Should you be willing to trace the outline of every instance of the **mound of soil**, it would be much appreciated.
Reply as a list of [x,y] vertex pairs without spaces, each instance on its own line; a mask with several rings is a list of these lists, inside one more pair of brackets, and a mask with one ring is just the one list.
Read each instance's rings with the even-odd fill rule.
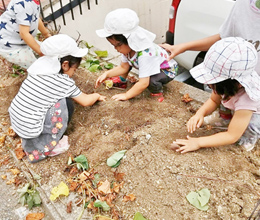
[[[83,92],[90,93],[96,92],[107,96],[107,101],[97,103],[90,107],[82,107],[75,103],[75,111],[67,132],[70,144],[68,152],[35,164],[30,164],[24,161],[32,172],[41,176],[40,183],[44,189],[49,189],[59,184],[61,180],[66,181],[68,174],[65,169],[67,167],[68,155],[77,156],[81,154],[86,155],[90,166],[100,173],[102,179],[112,181],[114,177],[114,172],[124,173],[124,184],[122,189],[115,201],[116,206],[122,219],[133,219],[134,214],[139,211],[148,219],[153,220],[192,219],[245,219],[250,216],[260,196],[260,149],[258,145],[252,152],[247,152],[239,146],[233,145],[216,148],[201,149],[195,152],[183,154],[177,153],[168,148],[172,141],[178,138],[184,138],[188,135],[185,124],[201,103],[194,101],[187,103],[181,101],[183,95],[179,91],[184,85],[175,81],[169,83],[165,88],[165,98],[163,102],[158,102],[156,98],[152,98],[147,90],[140,95],[128,101],[114,101],[109,98],[123,91],[116,89],[106,90],[104,86],[94,90],[95,79],[102,73],[91,73],[79,67],[74,77],[76,83]],[[7,109],[12,99],[15,95],[24,77],[11,78],[8,73],[1,73],[0,89],[1,105],[0,114],[9,124]],[[185,197],[189,192],[199,190],[203,188],[208,188],[211,194],[208,211],[201,211],[192,206]],[[106,164],[107,158],[119,150],[128,150],[119,167],[110,169]],[[201,128],[191,136],[202,136],[212,134],[218,131]],[[135,194],[136,200],[124,202],[122,197],[127,194]],[[14,144],[19,138],[12,139]],[[127,89],[131,87],[130,82]]]

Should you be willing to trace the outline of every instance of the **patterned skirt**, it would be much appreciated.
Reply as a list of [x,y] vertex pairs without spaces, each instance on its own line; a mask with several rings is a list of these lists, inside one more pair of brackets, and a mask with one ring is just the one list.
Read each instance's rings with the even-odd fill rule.
[[[28,158],[29,162],[34,163],[44,159],[49,156],[52,156],[54,150],[57,146],[65,131],[66,131],[69,119],[69,112],[67,104],[66,97],[60,100],[53,106],[48,110],[46,115],[42,133],[38,137],[30,139],[26,139],[22,138],[22,145],[25,152]],[[73,105],[72,101],[70,100],[72,104]]]

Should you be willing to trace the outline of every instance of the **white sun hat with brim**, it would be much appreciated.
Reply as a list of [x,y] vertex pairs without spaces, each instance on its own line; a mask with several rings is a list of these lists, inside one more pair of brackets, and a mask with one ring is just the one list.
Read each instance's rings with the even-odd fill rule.
[[135,11],[132,10],[127,8],[120,8],[115,10],[114,10],[107,14],[104,24],[104,28],[99,30],[96,30],[97,35],[100,37],[108,37],[115,34],[116,35],[122,34],[123,35],[127,38],[127,41],[130,48],[135,51],[141,51],[146,49],[152,46],[156,36],[154,33],[150,32],[139,26],[139,19]]
[[29,74],[38,75],[51,74],[55,74],[59,73],[60,69],[61,69],[60,58],[70,55],[76,57],[83,57],[88,54],[88,49],[86,48],[79,48],[75,40],[67,35],[63,34],[58,34],[48,38],[41,43],[40,48],[41,52],[45,55],[35,61],[27,70]]
[[211,46],[207,53],[203,62],[190,70],[192,77],[197,81],[204,84],[213,84],[229,79],[235,79],[244,87],[246,92],[250,98],[255,101],[260,100],[260,77],[255,70],[256,65],[258,60],[258,55],[254,45],[239,37],[228,37],[220,40]]

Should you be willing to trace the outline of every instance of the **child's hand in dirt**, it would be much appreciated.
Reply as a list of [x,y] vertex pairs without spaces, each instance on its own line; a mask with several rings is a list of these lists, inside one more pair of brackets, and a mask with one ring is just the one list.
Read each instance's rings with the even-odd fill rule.
[[99,95],[101,96],[98,98],[98,101],[106,101],[106,96]]
[[128,100],[127,95],[126,97],[126,93],[120,93],[122,94],[117,94],[111,97],[113,98],[110,98],[116,101],[120,101],[121,99],[121,101]]
[[95,88],[98,88],[103,81],[107,78],[107,74],[105,73],[102,74],[102,75],[97,78],[99,79],[97,79],[95,84]]
[[174,143],[176,144],[174,145],[179,145],[179,147],[175,149],[172,150],[175,150],[176,152],[185,153],[192,151],[195,151],[199,149],[200,149],[199,142],[198,143],[198,138],[192,138],[188,136],[187,135],[187,139],[177,139]]
[[187,128],[188,132],[192,133],[198,128],[201,126],[204,120],[204,117],[199,115],[196,115],[195,113],[195,115],[191,117],[187,123]]

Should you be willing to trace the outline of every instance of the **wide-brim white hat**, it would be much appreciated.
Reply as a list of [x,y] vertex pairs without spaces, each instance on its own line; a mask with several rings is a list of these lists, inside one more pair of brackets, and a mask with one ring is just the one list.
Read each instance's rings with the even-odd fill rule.
[[204,84],[213,84],[229,79],[234,79],[238,81],[245,89],[248,95],[252,100],[256,101],[260,100],[260,77],[255,70],[256,65],[258,60],[258,55],[254,45],[239,37],[228,37],[220,40],[211,46],[207,53],[203,62],[190,70],[192,77],[197,81]]
[[40,46],[41,51],[44,55],[35,61],[27,70],[29,74],[56,74],[60,71],[61,65],[59,59],[66,56],[70,55],[76,57],[83,57],[88,54],[88,49],[86,48],[79,48],[75,40],[67,35],[63,34],[59,34],[52,36],[43,41]]
[[156,36],[155,34],[139,26],[139,19],[137,15],[133,10],[126,8],[119,8],[107,14],[104,24],[104,28],[99,30],[96,30],[97,35],[100,37],[108,37],[115,34],[116,35],[120,34],[124,35],[127,39],[129,47],[133,50],[136,51],[141,51],[146,49],[152,46]]

